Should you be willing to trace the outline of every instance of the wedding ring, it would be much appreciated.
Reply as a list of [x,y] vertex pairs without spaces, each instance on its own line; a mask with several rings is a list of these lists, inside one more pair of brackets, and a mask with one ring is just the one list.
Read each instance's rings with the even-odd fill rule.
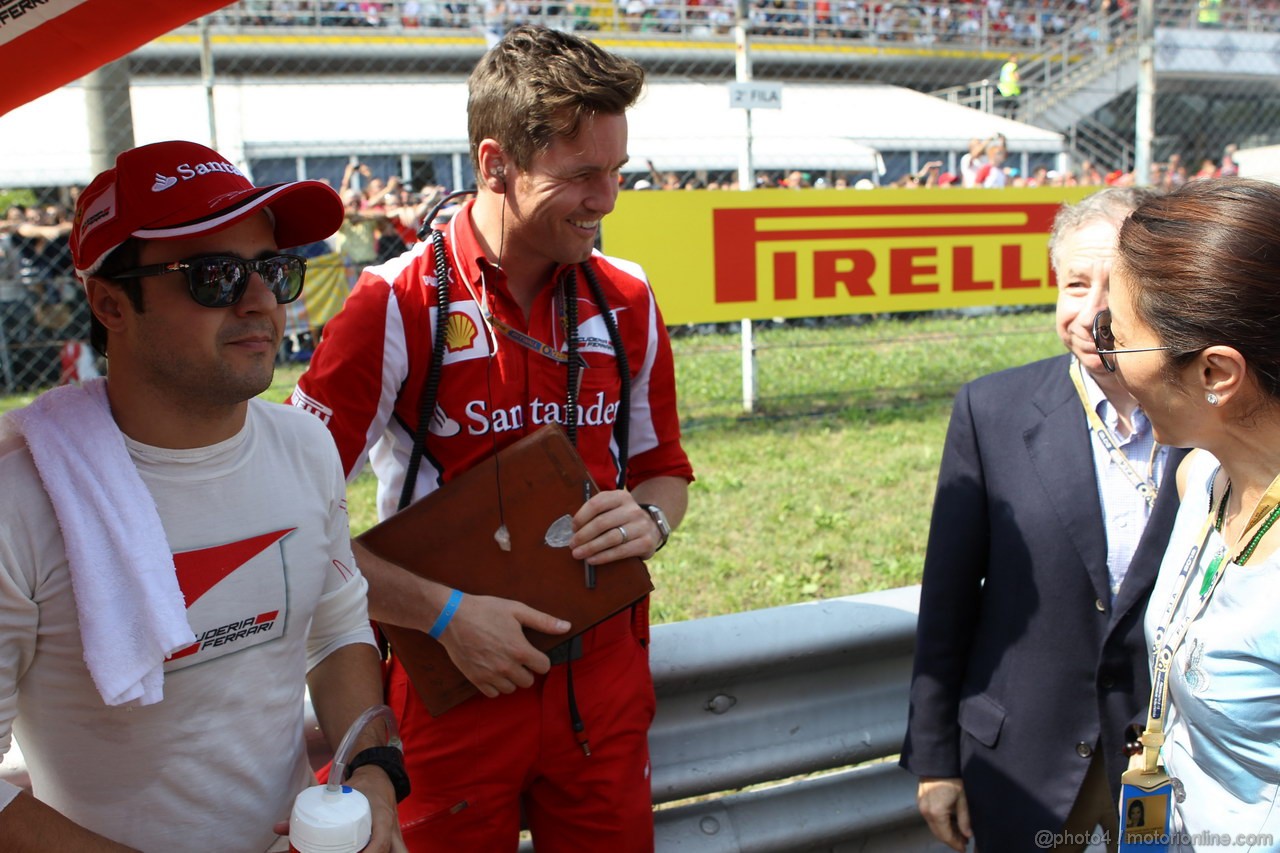
[[620,544],[624,544],[630,539],[624,526],[620,526],[616,528],[621,535],[622,536],[622,540]]

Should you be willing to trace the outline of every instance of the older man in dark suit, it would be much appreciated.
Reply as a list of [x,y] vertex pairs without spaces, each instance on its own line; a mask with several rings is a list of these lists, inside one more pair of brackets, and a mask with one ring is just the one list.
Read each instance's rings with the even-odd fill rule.
[[1119,225],[1147,190],[1106,189],[1059,213],[1049,245],[1058,285],[1057,328],[1069,354],[983,377],[963,387],[956,400],[943,455],[924,569],[909,727],[900,763],[919,777],[918,806],[936,837],[960,851],[971,837],[982,852],[1077,849],[1102,838],[1115,850],[1119,784],[1126,727],[1143,719],[1150,687],[1141,620],[1177,508],[1171,477],[1181,452],[1155,445],[1149,421],[1099,359],[1091,335],[1092,319],[1107,303],[1108,278]]

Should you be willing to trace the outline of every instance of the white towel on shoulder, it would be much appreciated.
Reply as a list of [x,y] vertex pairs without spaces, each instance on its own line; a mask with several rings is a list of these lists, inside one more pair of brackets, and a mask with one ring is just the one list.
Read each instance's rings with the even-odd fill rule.
[[163,699],[163,662],[169,654],[194,642],[169,545],[154,500],[139,474],[110,411],[104,379],[94,379],[81,386],[65,385],[41,394],[30,406],[8,413],[5,420],[24,437],[56,515],[64,539],[86,663],[92,679],[107,705],[152,704]]

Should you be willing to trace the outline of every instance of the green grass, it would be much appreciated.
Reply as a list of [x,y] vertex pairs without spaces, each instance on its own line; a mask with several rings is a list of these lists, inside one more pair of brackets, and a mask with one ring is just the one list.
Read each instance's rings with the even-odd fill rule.
[[918,583],[941,449],[954,393],[963,382],[989,372],[1062,352],[1049,314],[1030,312],[959,318],[879,319],[860,326],[818,329],[764,329],[756,332],[759,403],[750,417],[742,413],[740,353],[737,334],[674,339],[685,444],[699,479],[691,487],[689,516],[669,547],[651,561],[657,589],[653,599],[654,622],[667,622]]
[[[758,403],[750,416],[743,412],[738,334],[696,334],[680,329],[673,336],[685,446],[698,478],[691,488],[689,514],[669,545],[650,562],[656,588],[653,600],[653,621],[667,622],[906,585],[919,580],[938,464],[953,395],[962,383],[983,374],[1062,352],[1050,313],[1034,312],[966,317],[876,318],[860,325],[805,328],[761,326],[756,330]],[[366,471],[350,487],[349,504],[354,533],[374,523],[374,480]],[[282,367],[266,397],[280,401],[290,392],[301,368]],[[28,401],[30,396],[0,397],[0,411]]]

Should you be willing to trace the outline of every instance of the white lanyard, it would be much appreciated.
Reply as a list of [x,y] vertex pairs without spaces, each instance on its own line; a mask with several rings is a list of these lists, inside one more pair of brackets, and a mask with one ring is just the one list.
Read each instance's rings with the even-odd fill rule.
[[[1144,735],[1144,769],[1150,773],[1156,769],[1159,744],[1148,746],[1145,734],[1154,734],[1162,743],[1168,696],[1168,677],[1171,670],[1173,656],[1182,643],[1191,624],[1202,612],[1225,572],[1218,572],[1209,587],[1202,591],[1194,605],[1190,606],[1175,630],[1171,633],[1172,621],[1178,605],[1184,597],[1193,569],[1198,566],[1214,525],[1215,509],[1212,500],[1197,542],[1191,548],[1175,582],[1174,589],[1153,637],[1153,677],[1147,725]],[[1220,505],[1226,498],[1225,489],[1218,501]]]
[[1113,461],[1119,468],[1145,501],[1149,510],[1153,507],[1158,494],[1158,489],[1153,479],[1154,461],[1160,446],[1154,441],[1146,475],[1138,471],[1121,449],[1120,441],[1101,419],[1090,402],[1083,381],[1083,368],[1078,360],[1068,367],[1070,375],[1084,408],[1091,433],[1098,439]]

